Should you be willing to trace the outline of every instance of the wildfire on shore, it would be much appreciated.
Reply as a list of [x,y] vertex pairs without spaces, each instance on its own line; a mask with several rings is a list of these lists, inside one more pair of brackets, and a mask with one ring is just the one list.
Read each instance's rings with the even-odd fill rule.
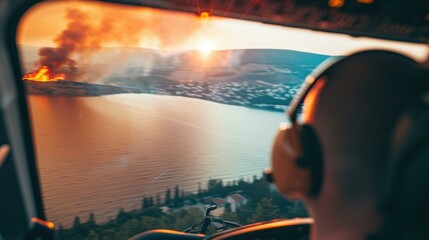
[[64,73],[56,74],[52,74],[50,70],[47,66],[42,66],[41,68],[34,72],[26,74],[22,77],[22,80],[26,80],[39,81],[43,82],[52,81],[65,80],[65,75]]

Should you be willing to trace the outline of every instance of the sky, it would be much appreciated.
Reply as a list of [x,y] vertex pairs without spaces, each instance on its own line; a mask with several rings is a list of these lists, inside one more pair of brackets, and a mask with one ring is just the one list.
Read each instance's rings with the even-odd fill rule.
[[325,33],[308,30],[291,28],[247,21],[214,17],[204,20],[195,14],[183,13],[139,7],[135,7],[87,2],[64,1],[59,2],[54,1],[42,3],[29,10],[20,23],[16,43],[44,47],[54,47],[59,44],[55,40],[74,20],[78,19],[81,25],[73,27],[83,30],[78,32],[85,36],[85,43],[81,43],[81,47],[141,47],[168,50],[181,50],[196,49],[205,52],[224,49],[287,49],[332,55],[345,55],[363,49],[383,49],[396,51],[423,61],[428,55],[428,46],[417,44],[412,44],[366,38],[360,38],[339,34]]

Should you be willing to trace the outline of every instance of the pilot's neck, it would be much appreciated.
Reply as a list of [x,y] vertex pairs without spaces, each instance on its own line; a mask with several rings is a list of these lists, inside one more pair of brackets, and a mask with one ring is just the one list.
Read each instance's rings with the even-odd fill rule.
[[311,216],[315,222],[311,229],[312,240],[363,240],[367,239],[368,235],[377,231],[381,221],[375,210],[373,201],[369,199],[361,199],[351,203],[347,203],[339,198],[336,202],[332,197],[322,197],[316,201],[308,201],[309,210]]

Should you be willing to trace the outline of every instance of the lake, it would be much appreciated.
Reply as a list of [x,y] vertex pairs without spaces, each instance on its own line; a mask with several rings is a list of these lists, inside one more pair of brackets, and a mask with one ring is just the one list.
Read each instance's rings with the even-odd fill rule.
[[85,222],[90,212],[94,212],[97,221],[102,222],[114,218],[121,208],[128,210],[141,208],[142,196],[154,196],[159,193],[162,197],[167,187],[172,188],[177,184],[180,188],[190,192],[196,192],[200,182],[204,189],[208,179],[221,178],[226,182],[241,178],[250,179],[255,175],[261,175],[263,169],[269,166],[270,148],[279,123],[285,120],[285,115],[280,113],[222,104],[201,100],[181,97],[140,94],[122,94],[96,97],[58,97],[30,95],[29,100],[44,202],[48,219],[64,226],[70,226],[75,216],[79,215]]

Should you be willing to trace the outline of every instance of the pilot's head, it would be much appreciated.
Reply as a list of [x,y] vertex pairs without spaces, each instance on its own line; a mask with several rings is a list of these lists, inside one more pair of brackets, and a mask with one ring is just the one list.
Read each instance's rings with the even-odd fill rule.
[[[307,85],[293,103],[288,113],[292,123],[281,125],[273,147],[272,166],[273,174],[278,190],[286,196],[304,199],[315,222],[315,236],[326,239],[364,239],[368,233],[377,229],[381,219],[376,207],[386,173],[387,166],[391,155],[398,123],[405,112],[413,106],[419,97],[420,85],[419,65],[414,61],[399,54],[382,51],[366,51],[349,56],[338,61],[320,73],[307,78]],[[302,118],[298,117],[300,103],[304,103]]]

